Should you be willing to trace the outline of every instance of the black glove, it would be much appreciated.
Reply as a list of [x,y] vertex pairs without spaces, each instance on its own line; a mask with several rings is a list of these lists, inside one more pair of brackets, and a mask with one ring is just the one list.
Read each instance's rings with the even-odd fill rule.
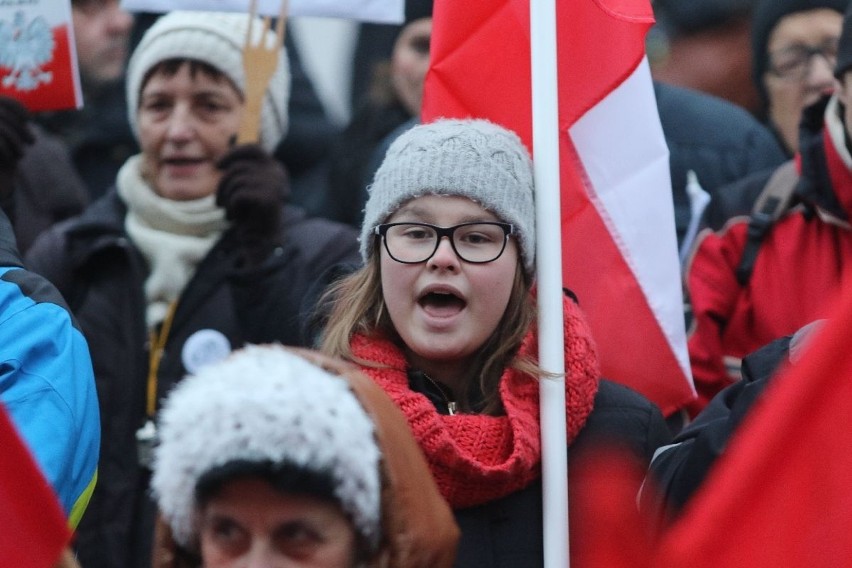
[[14,176],[17,165],[20,159],[24,154],[26,147],[34,142],[34,137],[29,125],[29,113],[21,103],[14,99],[4,96],[0,96],[0,200],[5,202],[7,197],[11,196],[14,183]]
[[225,209],[227,219],[232,222],[232,230],[245,256],[248,266],[260,264],[279,243],[282,206],[289,188],[287,175],[282,165],[259,146],[254,144],[235,146],[217,164],[224,172],[217,191],[217,205]]

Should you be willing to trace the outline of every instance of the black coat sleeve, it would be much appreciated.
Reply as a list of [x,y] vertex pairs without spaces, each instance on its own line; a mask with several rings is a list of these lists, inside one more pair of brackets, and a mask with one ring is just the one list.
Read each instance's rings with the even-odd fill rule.
[[787,360],[792,335],[779,339],[745,357],[742,368],[743,379],[718,393],[698,416],[675,438],[674,443],[659,450],[652,461],[641,502],[642,508],[660,522],[674,518],[702,483],[713,465],[725,449],[729,441],[754,403],[761,395],[780,364]]

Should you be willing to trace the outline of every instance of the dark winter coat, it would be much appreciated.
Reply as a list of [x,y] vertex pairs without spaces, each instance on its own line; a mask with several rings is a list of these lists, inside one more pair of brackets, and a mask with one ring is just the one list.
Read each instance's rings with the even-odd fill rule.
[[642,509],[661,523],[669,521],[676,516],[703,482],[713,465],[722,454],[754,403],[762,394],[781,364],[787,360],[792,336],[785,336],[756,351],[743,359],[742,380],[728,387],[716,395],[702,412],[675,439],[673,444],[663,449],[655,456],[650,468],[654,486],[643,492]]
[[773,134],[742,108],[707,94],[662,83],[656,81],[654,87],[663,132],[670,151],[670,167],[678,241],[680,245],[691,219],[690,203],[686,191],[686,175],[689,170],[694,171],[702,188],[715,199],[717,189],[749,175],[781,164],[787,158]]
[[[54,282],[67,299],[78,320],[91,349],[100,404],[103,432],[98,485],[77,537],[80,563],[88,568],[149,567],[154,507],[147,493],[149,472],[138,465],[135,435],[146,419],[146,388],[149,358],[143,285],[147,275],[146,263],[123,229],[126,208],[114,190],[93,204],[83,215],[55,226],[36,242],[26,257],[30,267]],[[301,210],[288,207],[283,212],[281,245],[261,266],[248,270],[238,269],[240,256],[231,233],[226,232],[202,261],[180,297],[157,376],[157,400],[161,400],[170,387],[188,372],[185,363],[191,356],[205,358],[205,349],[216,351],[235,349],[247,343],[279,342],[290,345],[305,345],[301,331],[306,291],[319,274],[334,263],[358,260],[356,235],[350,228],[323,220],[307,218]],[[217,341],[202,341],[212,333]]]
[[[540,479],[524,489],[483,505],[455,511],[456,520],[462,533],[455,565],[460,568],[539,568],[543,567],[542,487]],[[626,448],[644,465],[649,463],[656,449],[669,443],[671,436],[658,408],[642,396],[628,388],[606,380],[601,380],[594,402],[594,406],[583,428],[569,449],[569,478],[582,462],[582,456],[593,449],[613,444]],[[575,487],[569,479],[569,504],[574,501],[571,497],[571,488]],[[570,523],[583,521],[572,518]]]

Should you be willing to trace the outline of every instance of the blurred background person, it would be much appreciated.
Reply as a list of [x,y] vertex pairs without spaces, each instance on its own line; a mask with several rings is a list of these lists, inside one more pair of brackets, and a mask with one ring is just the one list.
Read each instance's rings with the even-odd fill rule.
[[761,114],[791,156],[799,149],[798,128],[803,109],[812,104],[834,89],[833,71],[837,55],[837,46],[842,26],[843,14],[849,0],[758,0],[752,22],[752,50],[754,82],[761,97]]
[[38,114],[37,119],[47,130],[59,136],[66,144],[78,173],[93,199],[106,193],[124,162],[138,151],[138,145],[133,135],[127,118],[124,81],[133,16],[121,8],[119,0],[72,0],[72,20],[84,102],[82,109]]
[[698,1],[668,0],[652,0],[656,23],[647,36],[647,50],[653,76],[656,80],[701,91],[730,101],[756,114],[760,108],[759,96],[751,79],[751,59],[749,50],[751,33],[750,23],[755,0],[704,0]]
[[[799,151],[796,159],[779,167],[776,172],[786,173],[776,191],[767,202],[770,206],[759,214],[734,218],[720,230],[702,232],[687,270],[686,281],[694,315],[694,325],[689,331],[688,345],[693,375],[699,398],[692,407],[693,414],[698,411],[721,389],[741,379],[742,357],[777,338],[790,334],[814,320],[828,316],[825,311],[833,297],[848,285],[852,210],[852,155],[849,147],[852,119],[849,109],[852,101],[852,14],[847,8],[833,72],[839,87],[804,109],[799,131]],[[818,50],[812,56],[821,60]]]
[[0,174],[0,206],[11,221],[18,250],[21,254],[25,253],[39,234],[57,222],[82,212],[90,199],[85,185],[78,175],[63,141],[47,133],[34,122],[30,113],[17,101],[8,97],[0,96]]
[[372,59],[373,63],[370,87],[354,111],[350,122],[338,138],[331,153],[327,188],[324,196],[315,213],[359,228],[367,196],[366,189],[383,157],[390,139],[395,138],[394,130],[398,132],[418,122],[420,113],[425,76],[429,66],[429,48],[432,20],[432,0],[408,0],[405,4],[405,21],[397,30],[392,49],[381,59]]

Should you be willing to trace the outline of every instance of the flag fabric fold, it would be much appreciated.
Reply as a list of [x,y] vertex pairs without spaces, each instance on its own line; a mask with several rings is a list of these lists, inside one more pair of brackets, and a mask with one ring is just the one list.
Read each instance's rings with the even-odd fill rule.
[[0,461],[0,565],[19,568],[49,568],[59,560],[61,552],[70,539],[70,531],[56,495],[36,464],[29,450],[21,440],[3,405],[0,403],[0,447],[3,451],[3,457]]
[[[652,83],[644,53],[644,36],[654,19],[648,0],[578,0],[557,3],[557,60],[559,80],[559,125],[563,274],[564,285],[576,293],[592,327],[601,356],[603,374],[644,394],[669,415],[694,397],[686,349],[682,297],[667,150],[657,115]],[[424,93],[423,121],[444,117],[484,117],[516,131],[530,148],[532,105],[530,63],[529,0],[472,0],[465,2],[439,0],[435,2],[430,65]]]
[[[848,293],[833,313],[838,314],[810,337],[797,362],[771,379],[703,483],[675,523],[652,540],[643,528],[654,521],[641,517],[635,506],[635,497],[624,492],[632,483],[613,475],[619,466],[605,460],[590,464],[583,476],[593,482],[578,504],[586,521],[577,568],[604,566],[616,568],[709,568],[745,565],[756,568],[783,566],[852,566],[852,487],[848,481],[852,467],[852,444],[845,432],[852,412],[852,357],[849,353],[849,330],[852,326],[852,293]],[[612,547],[614,536],[625,546]]]

